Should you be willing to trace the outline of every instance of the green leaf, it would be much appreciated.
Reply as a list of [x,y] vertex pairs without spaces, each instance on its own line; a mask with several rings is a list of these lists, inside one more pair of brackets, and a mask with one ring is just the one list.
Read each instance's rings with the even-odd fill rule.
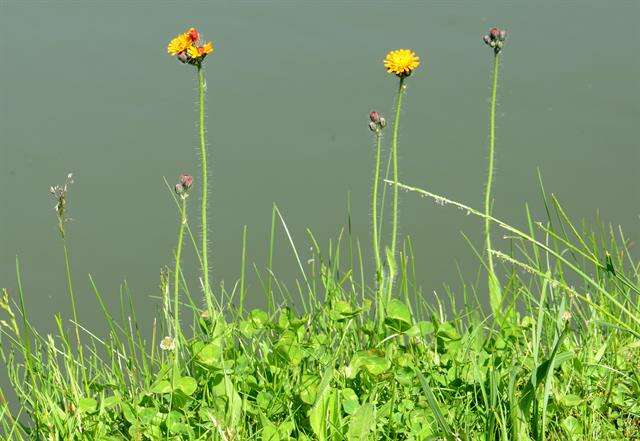
[[175,386],[176,389],[180,389],[185,395],[190,396],[196,391],[197,387],[197,381],[193,378],[188,376],[184,376],[176,381]]
[[444,416],[429,384],[423,375],[419,371],[416,372],[422,387],[424,393],[425,393],[428,404],[435,417],[437,423],[447,440],[452,440],[457,439]]
[[384,357],[384,353],[376,349],[370,349],[372,350],[358,351],[352,358],[349,366],[351,370],[351,375],[354,377],[361,368],[363,368],[373,375],[380,375],[389,369],[391,365],[390,361]]
[[176,434],[184,434],[189,432],[189,426],[182,421],[183,415],[179,412],[175,411],[171,411],[167,416],[166,423],[167,427],[171,433]]
[[437,336],[446,340],[458,340],[461,338],[457,330],[453,324],[449,322],[445,322],[438,325]]
[[559,402],[562,406],[567,407],[573,407],[578,405],[582,403],[583,402],[582,398],[576,395],[572,394],[567,394],[569,395],[562,396],[559,400]]
[[316,399],[318,386],[320,382],[320,378],[317,375],[303,374],[302,379],[300,393],[300,399],[305,403],[310,405],[314,403]]
[[111,407],[120,403],[120,398],[116,396],[107,396],[109,397],[105,397],[102,401],[102,407],[106,409]]
[[348,441],[365,441],[369,439],[369,433],[375,426],[375,407],[371,404],[367,403],[359,407],[355,413],[351,416],[347,436]]
[[360,406],[359,400],[356,394],[353,389],[349,388],[343,388],[340,393],[341,402],[343,409],[346,414],[352,415],[357,411]]
[[142,425],[147,425],[151,424],[157,413],[157,408],[152,408],[146,407],[144,408],[139,408],[138,411],[138,417]]
[[432,322],[424,321],[420,321],[404,332],[408,337],[426,337],[434,332],[435,328]]
[[269,423],[263,427],[260,433],[260,441],[280,441],[280,435],[277,427],[273,423]]
[[88,413],[95,412],[97,409],[97,402],[95,399],[86,397],[88,398],[80,398],[80,399],[78,403],[78,409],[80,413]]
[[398,331],[403,332],[410,328],[413,323],[410,310],[404,303],[397,299],[391,299],[386,308],[385,324]]
[[324,441],[329,439],[327,431],[334,427],[339,427],[335,420],[339,417],[338,389],[328,388],[323,390],[316,402],[309,412],[309,422],[314,433],[317,437],[318,441]]
[[264,311],[259,309],[255,309],[250,312],[249,316],[253,325],[258,329],[260,329],[267,325],[269,321],[269,315]]
[[208,366],[214,367],[214,366],[218,367],[222,358],[222,346],[221,339],[217,339],[201,347],[196,353],[197,360],[201,363]]
[[342,321],[356,316],[363,310],[356,308],[348,302],[343,300],[336,300],[332,302],[332,308],[329,314],[331,318],[336,321]]
[[168,380],[162,380],[158,382],[157,382],[151,386],[151,392],[154,393],[164,394],[165,393],[169,393],[173,391],[171,384]]

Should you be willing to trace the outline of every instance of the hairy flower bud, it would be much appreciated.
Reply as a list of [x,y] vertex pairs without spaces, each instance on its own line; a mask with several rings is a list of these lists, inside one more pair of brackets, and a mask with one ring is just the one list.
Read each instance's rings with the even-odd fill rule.
[[370,121],[368,125],[371,131],[373,132],[377,132],[378,128],[377,124],[375,122],[371,121]]
[[371,111],[369,115],[371,122],[378,124],[380,120],[380,116],[378,112],[376,111]]
[[386,127],[386,119],[384,117],[380,117],[379,122],[380,127],[382,128]]
[[186,52],[184,51],[182,52],[181,52],[176,55],[177,59],[183,63],[185,63],[188,61],[188,57]]
[[193,183],[193,177],[188,174],[184,173],[179,176],[180,183],[185,190],[186,190],[190,189]]
[[506,31],[497,27],[493,27],[489,30],[488,35],[484,35],[483,38],[484,43],[491,47],[496,55],[502,50],[506,36]]

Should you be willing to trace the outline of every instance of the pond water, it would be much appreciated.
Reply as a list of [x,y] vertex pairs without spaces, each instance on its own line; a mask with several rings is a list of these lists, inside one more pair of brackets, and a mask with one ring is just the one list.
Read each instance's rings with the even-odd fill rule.
[[[375,108],[390,119],[396,80],[384,72],[381,61],[388,50],[408,46],[422,57],[423,65],[408,81],[400,144],[401,181],[481,208],[485,174],[491,54],[480,38],[495,23],[510,32],[504,53],[499,94],[495,215],[522,226],[526,200],[542,219],[536,169],[540,167],[546,189],[555,193],[574,217],[594,219],[598,210],[603,220],[623,225],[632,241],[638,239],[638,124],[640,117],[638,2],[556,1],[522,2],[359,2],[93,2],[0,0],[0,94],[1,221],[0,284],[15,293],[15,256],[19,256],[27,305],[41,330],[53,329],[55,311],[68,315],[62,255],[49,188],[73,171],[76,182],[70,190],[68,231],[81,317],[91,329],[101,329],[100,314],[86,275],[92,274],[109,304],[117,306],[119,285],[126,279],[143,321],[156,313],[160,268],[171,263],[177,228],[176,210],[162,177],[173,183],[180,172],[192,172],[198,181],[194,70],[166,56],[165,45],[172,36],[194,24],[217,48],[206,62],[208,119],[212,173],[211,200],[212,270],[216,281],[231,289],[240,272],[242,226],[248,227],[248,303],[263,305],[262,291],[251,267],[265,268],[273,202],[281,209],[303,261],[310,257],[307,227],[327,251],[328,241],[346,227],[349,200],[353,239],[360,238],[369,265],[369,200],[374,144],[367,126],[367,113]],[[412,236],[419,282],[424,293],[442,292],[443,282],[458,287],[457,263],[472,282],[480,265],[460,233],[464,231],[476,245],[481,245],[481,220],[410,194],[401,194],[401,233]],[[279,227],[273,270],[292,290],[300,276],[287,240]]]

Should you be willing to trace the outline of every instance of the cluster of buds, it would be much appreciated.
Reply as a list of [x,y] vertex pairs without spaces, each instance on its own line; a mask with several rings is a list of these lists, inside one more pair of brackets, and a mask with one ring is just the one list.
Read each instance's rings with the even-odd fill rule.
[[483,35],[483,41],[489,46],[494,49],[496,55],[502,50],[504,43],[506,39],[506,30],[494,27],[489,30],[488,35]]
[[368,124],[371,131],[377,134],[379,134],[384,127],[386,126],[386,122],[385,118],[380,115],[377,111],[371,111],[369,115],[370,122]]
[[50,194],[53,196],[56,201],[56,205],[54,206],[58,219],[58,226],[61,234],[64,238],[65,231],[64,228],[64,224],[69,220],[65,215],[67,203],[67,196],[68,190],[70,185],[74,183],[73,178],[73,174],[69,173],[65,181],[64,185],[60,185],[52,186],[49,189]]
[[191,187],[193,183],[193,178],[190,174],[182,173],[179,177],[179,182],[175,186],[175,190],[176,194],[180,195],[181,197],[186,198]]

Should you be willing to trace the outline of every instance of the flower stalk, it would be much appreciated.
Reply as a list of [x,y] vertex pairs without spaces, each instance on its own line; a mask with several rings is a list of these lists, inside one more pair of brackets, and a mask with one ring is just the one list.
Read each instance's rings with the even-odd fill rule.
[[205,107],[205,83],[204,72],[201,65],[197,65],[198,92],[199,96],[199,118],[198,122],[199,132],[201,172],[201,255],[202,258],[201,269],[203,281],[203,287],[208,309],[213,313],[213,303],[211,298],[211,294],[209,278],[208,251],[208,240],[207,235],[208,231],[207,222],[207,211],[208,175],[207,160],[206,141],[204,121]]
[[494,172],[495,150],[495,125],[498,83],[501,53],[506,37],[506,31],[495,27],[490,29],[488,35],[483,36],[483,42],[493,49],[493,61],[492,88],[490,104],[488,160],[487,180],[485,188],[484,207],[484,227],[485,245],[487,256],[488,284],[490,306],[495,317],[500,318],[502,315],[501,311],[502,303],[502,294],[500,284],[495,271],[491,238],[491,223],[492,199],[491,195]]
[[[84,355],[79,332],[79,324],[77,310],[77,303],[73,285],[69,250],[68,246],[65,225],[70,220],[66,215],[67,203],[67,197],[70,185],[74,183],[73,176],[70,172],[65,181],[64,185],[58,185],[50,187],[49,191],[56,201],[55,209],[58,223],[58,228],[63,245],[67,291],[70,301],[79,360],[81,366],[84,366]],[[82,368],[82,374],[85,391],[88,391],[88,382],[86,370]]]
[[[393,130],[392,135],[391,152],[393,167],[393,179],[396,184],[399,182],[398,155],[398,143],[399,127],[403,95],[406,89],[404,82],[405,80],[405,76],[400,76],[398,89],[396,99],[396,106]],[[398,232],[398,186],[394,185],[393,193],[392,224],[391,254],[395,260]]]
[[174,186],[180,200],[180,221],[177,245],[175,255],[174,284],[174,338],[178,337],[180,331],[179,294],[181,267],[181,257],[183,245],[183,241],[185,230],[187,224],[186,209],[186,201],[188,196],[188,192],[193,182],[193,178],[189,175],[183,173],[180,177],[180,182]]

